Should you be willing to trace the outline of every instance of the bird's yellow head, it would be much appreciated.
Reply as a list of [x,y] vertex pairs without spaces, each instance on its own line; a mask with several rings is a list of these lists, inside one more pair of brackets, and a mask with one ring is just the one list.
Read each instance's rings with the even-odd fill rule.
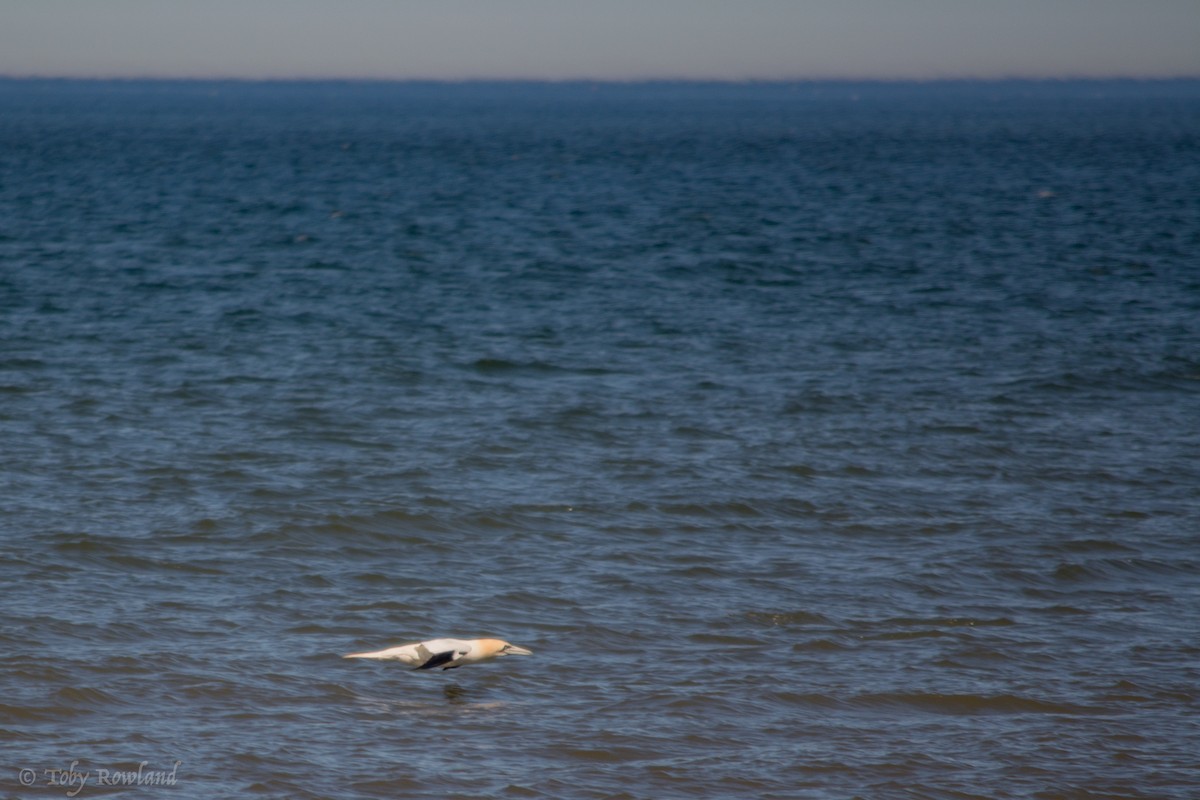
[[479,643],[485,658],[488,658],[511,655],[532,655],[531,651],[525,648],[511,644],[503,640],[497,639],[481,639]]

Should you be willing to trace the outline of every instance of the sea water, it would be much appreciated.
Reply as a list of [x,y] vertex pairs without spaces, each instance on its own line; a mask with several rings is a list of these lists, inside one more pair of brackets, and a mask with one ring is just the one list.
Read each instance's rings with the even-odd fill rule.
[[[376,798],[1195,798],[1200,791],[1200,90],[1198,82],[703,85],[6,82],[0,85],[0,785],[5,797]],[[535,654],[442,673],[340,656],[437,636],[502,636]]]

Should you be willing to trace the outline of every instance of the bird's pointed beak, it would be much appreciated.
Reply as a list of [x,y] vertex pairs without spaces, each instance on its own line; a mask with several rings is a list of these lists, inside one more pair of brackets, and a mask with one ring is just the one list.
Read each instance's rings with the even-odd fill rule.
[[505,654],[510,655],[532,655],[532,651],[522,647],[510,644],[505,649]]

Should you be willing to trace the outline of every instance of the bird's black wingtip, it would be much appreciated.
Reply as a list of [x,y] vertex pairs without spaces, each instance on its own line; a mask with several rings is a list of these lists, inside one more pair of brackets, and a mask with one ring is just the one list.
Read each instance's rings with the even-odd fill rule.
[[455,652],[452,650],[435,654],[427,661],[415,669],[423,670],[433,669],[443,665],[452,660],[455,656]]

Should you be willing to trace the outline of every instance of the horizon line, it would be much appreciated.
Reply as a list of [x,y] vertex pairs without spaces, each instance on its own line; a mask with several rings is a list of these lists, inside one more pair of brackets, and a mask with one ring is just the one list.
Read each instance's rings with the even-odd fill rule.
[[0,81],[15,82],[170,83],[360,83],[383,84],[569,84],[612,85],[664,84],[775,85],[798,84],[892,84],[992,83],[1172,83],[1200,81],[1200,74],[1156,75],[1006,75],[994,76],[952,75],[932,77],[902,76],[693,77],[519,77],[395,77],[373,76],[239,76],[107,75],[52,75],[0,73]]

